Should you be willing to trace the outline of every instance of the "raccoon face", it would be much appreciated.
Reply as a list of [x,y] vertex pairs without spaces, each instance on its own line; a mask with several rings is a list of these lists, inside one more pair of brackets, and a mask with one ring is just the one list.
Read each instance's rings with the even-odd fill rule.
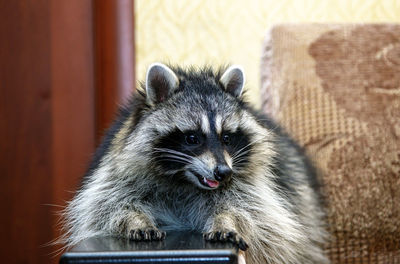
[[166,172],[182,176],[197,186],[204,189],[215,189],[221,186],[229,184],[232,176],[241,166],[245,166],[248,155],[245,153],[240,156],[235,157],[241,150],[245,150],[249,144],[249,140],[240,130],[232,131],[224,131],[220,133],[212,132],[206,132],[202,129],[192,130],[182,130],[176,128],[164,136],[160,137],[155,146],[154,150],[157,155],[157,159],[163,167]]
[[227,69],[222,76],[205,76],[200,73],[189,78],[175,73],[165,65],[156,63],[151,65],[148,71],[146,81],[146,98],[148,102],[154,109],[152,119],[157,131],[152,151],[154,160],[160,165],[165,173],[192,183],[199,188],[210,190],[227,185],[237,172],[247,164],[250,153],[250,135],[240,127],[240,120],[242,112],[239,102],[236,98],[241,95],[244,83],[244,75],[241,68],[233,66]]

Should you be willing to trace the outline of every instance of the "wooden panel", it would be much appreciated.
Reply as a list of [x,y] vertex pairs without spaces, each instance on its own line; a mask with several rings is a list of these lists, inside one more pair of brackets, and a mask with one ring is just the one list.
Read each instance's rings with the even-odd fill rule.
[[52,239],[52,229],[51,214],[46,204],[52,203],[51,144],[52,139],[51,130],[51,99],[50,58],[49,6],[46,0],[26,0],[22,1],[0,1],[0,34],[1,38],[0,45],[0,154],[0,198],[1,202],[0,209],[1,214],[0,223],[2,234],[0,253],[2,263],[48,263],[48,248],[40,247]]
[[[134,5],[132,0],[120,0],[116,1],[100,0],[94,1],[95,9],[95,42],[96,70],[97,126],[97,131],[101,132],[110,125],[111,121],[114,117],[119,104],[125,100],[135,87],[134,62],[135,64],[134,49],[133,11]],[[101,138],[102,133],[99,133],[97,139]]]
[[0,248],[2,262],[19,263],[57,263],[59,259],[50,256],[55,247],[44,246],[59,234],[55,226],[55,212],[61,208],[48,205],[53,204],[64,206],[66,200],[70,198],[85,170],[90,156],[94,149],[94,113],[95,109],[94,100],[92,5],[91,0],[56,1],[38,0],[25,0],[21,1],[0,1],[0,34],[2,38],[0,42],[0,166],[2,173],[0,190],[2,216],[0,222],[3,237]]
[[[52,253],[57,247],[43,246],[58,236],[59,232],[55,225],[56,218],[55,213],[61,209],[48,204],[65,206],[67,200],[71,199],[86,169],[95,145],[95,135],[100,134],[96,129],[105,127],[112,117],[117,105],[133,88],[134,77],[133,30],[133,2],[124,0],[103,2],[102,13],[104,19],[94,18],[94,5],[102,1],[84,0],[55,1],[49,0],[22,0],[16,1],[0,0],[0,170],[2,174],[0,178],[0,225],[1,231],[0,258],[3,263],[58,263],[58,257],[52,257]],[[102,121],[96,128],[96,116],[100,116]],[[97,38],[95,40],[95,23],[105,23],[96,27]],[[95,44],[102,49],[94,49]],[[103,77],[96,78],[96,73]]]
[[[53,204],[65,206],[65,201],[70,200],[79,185],[87,167],[95,145],[95,109],[94,86],[93,23],[93,6],[91,0],[70,0],[66,1],[50,1],[51,11],[51,56],[52,114],[52,142]],[[54,237],[58,237],[61,231],[54,225]],[[56,206],[52,211],[61,210]]]

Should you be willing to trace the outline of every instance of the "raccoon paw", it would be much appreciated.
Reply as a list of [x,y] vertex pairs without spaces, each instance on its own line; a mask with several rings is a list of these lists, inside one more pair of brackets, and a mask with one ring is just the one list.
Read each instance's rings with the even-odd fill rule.
[[164,231],[161,231],[157,229],[133,229],[129,231],[129,235],[128,236],[129,240],[138,241],[145,241],[158,240],[162,240],[165,238],[166,234]]
[[217,242],[215,241],[227,242],[231,242],[239,247],[239,249],[243,250],[244,251],[248,249],[248,245],[242,237],[235,232],[233,231],[210,231],[212,232],[204,233],[203,235],[204,239],[208,241]]

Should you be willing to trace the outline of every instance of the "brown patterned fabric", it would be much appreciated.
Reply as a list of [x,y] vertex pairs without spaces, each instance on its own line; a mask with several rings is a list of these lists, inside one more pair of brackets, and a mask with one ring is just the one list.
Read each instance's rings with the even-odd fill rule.
[[265,41],[261,68],[262,80],[263,109],[286,128],[291,135],[304,147],[321,171],[321,180],[327,204],[327,215],[332,238],[327,247],[327,251],[333,263],[400,263],[400,25],[387,24],[334,25],[311,24],[307,25],[278,25],[271,29]]

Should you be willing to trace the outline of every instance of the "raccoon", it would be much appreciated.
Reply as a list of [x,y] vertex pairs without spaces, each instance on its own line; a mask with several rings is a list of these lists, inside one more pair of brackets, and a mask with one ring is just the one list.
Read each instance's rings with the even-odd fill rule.
[[251,108],[245,101],[242,94],[245,82],[245,75],[240,65],[214,70],[210,67],[198,68],[184,68],[155,63],[148,68],[145,81],[133,95],[129,103],[121,109],[117,119],[106,135],[95,155],[81,188],[65,210],[66,226],[65,241],[69,247],[86,238],[101,235],[119,236],[133,240],[162,240],[171,230],[192,230],[202,232],[206,241],[233,241],[245,254],[247,263],[329,263],[322,250],[326,234],[324,228],[324,218],[315,172],[299,147],[271,120]]

